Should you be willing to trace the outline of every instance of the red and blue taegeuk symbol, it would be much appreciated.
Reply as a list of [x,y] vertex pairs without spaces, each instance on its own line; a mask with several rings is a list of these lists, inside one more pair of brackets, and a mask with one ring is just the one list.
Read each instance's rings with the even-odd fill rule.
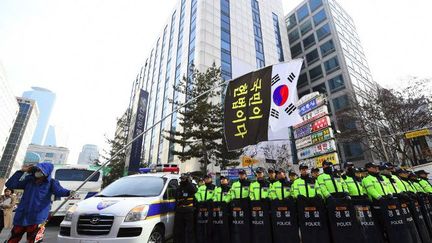
[[286,102],[288,100],[289,94],[289,89],[287,85],[281,85],[275,89],[273,93],[273,102],[278,106],[283,106]]

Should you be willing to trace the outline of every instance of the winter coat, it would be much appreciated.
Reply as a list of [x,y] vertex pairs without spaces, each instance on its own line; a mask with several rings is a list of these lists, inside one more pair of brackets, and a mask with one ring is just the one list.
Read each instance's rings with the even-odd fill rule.
[[46,176],[45,180],[41,182],[37,182],[34,174],[26,174],[25,176],[23,171],[17,171],[6,183],[6,187],[13,189],[23,189],[24,192],[16,211],[13,223],[19,226],[26,226],[43,223],[48,217],[51,207],[51,199],[52,195],[59,197],[65,197],[70,195],[70,191],[61,187],[58,181],[51,178],[51,176],[53,169],[53,165],[49,163],[40,163],[35,166],[40,169]]

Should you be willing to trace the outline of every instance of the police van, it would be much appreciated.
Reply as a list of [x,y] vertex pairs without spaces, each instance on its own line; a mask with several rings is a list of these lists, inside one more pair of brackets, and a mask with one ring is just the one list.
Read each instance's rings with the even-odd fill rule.
[[175,201],[175,192],[179,182],[179,175],[170,173],[150,173],[135,175],[124,177],[112,183],[95,196],[80,202],[70,208],[60,226],[58,238],[58,242],[67,243],[108,243],[112,242],[133,243],[144,242],[153,243],[159,243],[173,236]]

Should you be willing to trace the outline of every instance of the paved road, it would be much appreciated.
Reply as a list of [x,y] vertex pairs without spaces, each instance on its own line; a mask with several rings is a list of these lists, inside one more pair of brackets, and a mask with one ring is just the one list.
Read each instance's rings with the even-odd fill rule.
[[[46,230],[46,237],[44,241],[46,243],[57,243],[57,236],[59,228],[58,226],[48,226]],[[4,230],[3,230],[0,235],[1,242],[2,242],[7,239],[8,236],[10,231]],[[25,243],[26,242],[24,238],[21,242]]]

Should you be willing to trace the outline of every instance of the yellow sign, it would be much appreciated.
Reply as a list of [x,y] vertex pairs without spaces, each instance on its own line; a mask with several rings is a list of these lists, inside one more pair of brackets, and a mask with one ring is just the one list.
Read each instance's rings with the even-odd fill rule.
[[255,159],[252,158],[248,156],[244,156],[242,159],[242,166],[245,167],[251,166],[255,164],[258,164],[259,162],[259,160]]
[[422,129],[420,130],[414,131],[405,133],[405,138],[409,139],[418,137],[431,135],[431,133],[430,129]]
[[335,153],[331,153],[316,157],[317,158],[314,158],[316,166],[317,167],[322,167],[322,163],[325,161],[331,162],[333,164],[339,164],[339,161],[337,152],[333,152]]

